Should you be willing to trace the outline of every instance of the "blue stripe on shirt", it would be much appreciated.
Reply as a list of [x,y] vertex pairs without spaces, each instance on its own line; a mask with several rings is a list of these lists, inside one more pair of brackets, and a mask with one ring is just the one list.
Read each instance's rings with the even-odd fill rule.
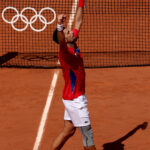
[[76,77],[73,71],[70,69],[70,76],[71,82],[72,92],[73,92],[75,85],[76,81]]

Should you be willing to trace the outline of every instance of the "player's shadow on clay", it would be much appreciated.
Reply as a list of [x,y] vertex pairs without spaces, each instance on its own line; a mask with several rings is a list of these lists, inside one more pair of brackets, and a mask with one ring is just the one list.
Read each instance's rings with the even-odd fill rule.
[[148,123],[147,122],[143,122],[145,123],[139,125],[124,136],[117,140],[113,142],[107,143],[103,145],[103,150],[124,150],[124,144],[121,143],[124,141],[135,133],[137,130],[142,129],[143,130],[147,128]]

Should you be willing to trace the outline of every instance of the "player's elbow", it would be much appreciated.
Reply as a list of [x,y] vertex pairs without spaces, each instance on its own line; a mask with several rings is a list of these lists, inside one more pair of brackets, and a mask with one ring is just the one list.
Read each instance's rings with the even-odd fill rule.
[[78,21],[75,26],[75,29],[81,30],[80,29],[82,25],[82,21]]

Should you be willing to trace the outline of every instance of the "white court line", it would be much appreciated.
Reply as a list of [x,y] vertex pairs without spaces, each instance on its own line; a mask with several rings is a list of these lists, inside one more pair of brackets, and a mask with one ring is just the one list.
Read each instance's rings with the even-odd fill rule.
[[50,89],[46,103],[41,119],[40,125],[38,131],[38,132],[34,146],[33,150],[38,150],[42,137],[44,131],[44,127],[46,122],[48,113],[49,111],[53,96],[55,87],[57,82],[59,71],[58,69],[57,71],[55,71],[52,81]]
[[[59,73],[59,70],[56,70],[54,73],[54,74],[51,85],[50,89],[46,103],[41,119],[40,124],[39,126],[37,135],[36,140],[34,145],[33,150],[38,150],[41,142],[44,131],[45,124],[47,119],[48,114],[51,104],[53,96],[57,81]],[[74,0],[74,2],[72,6],[72,10],[69,20],[68,24],[68,28],[71,30],[72,25],[74,20],[75,14],[77,8],[78,0]],[[59,61],[58,62],[59,64]]]

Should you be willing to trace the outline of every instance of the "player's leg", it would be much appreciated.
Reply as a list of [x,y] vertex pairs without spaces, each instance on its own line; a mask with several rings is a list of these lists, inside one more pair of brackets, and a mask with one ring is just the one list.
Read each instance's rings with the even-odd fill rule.
[[91,146],[89,147],[84,147],[84,150],[96,150],[95,146]]
[[83,145],[85,150],[96,150],[93,138],[93,132],[91,126],[89,114],[87,106],[88,102],[86,96],[84,95],[80,97],[79,97],[76,102],[79,103],[79,107],[80,106],[78,110],[76,110],[78,118],[78,121],[74,121],[76,120],[72,117],[72,121],[73,121],[75,125],[76,122],[76,127],[78,127],[83,137]]
[[73,136],[73,135],[75,132],[76,128],[75,128],[70,120],[65,120],[64,123],[64,129],[62,131],[57,137],[54,141],[52,145],[52,150],[60,150],[67,140],[72,136]]
[[87,150],[96,150],[93,139],[93,132],[91,126],[92,125],[87,125],[89,126],[78,127],[83,137],[83,141],[84,149]]
[[83,137],[83,141],[84,149],[87,150],[96,150],[95,145],[94,147],[93,134],[92,129],[90,123],[91,125],[90,121],[89,114],[88,110],[87,105],[88,102],[86,96],[84,95],[82,95],[77,98],[76,98],[72,101],[67,101],[63,100],[65,107],[67,111],[66,110],[65,117],[63,118],[67,118],[65,120],[70,118],[72,121],[74,126],[79,128],[80,131]]

